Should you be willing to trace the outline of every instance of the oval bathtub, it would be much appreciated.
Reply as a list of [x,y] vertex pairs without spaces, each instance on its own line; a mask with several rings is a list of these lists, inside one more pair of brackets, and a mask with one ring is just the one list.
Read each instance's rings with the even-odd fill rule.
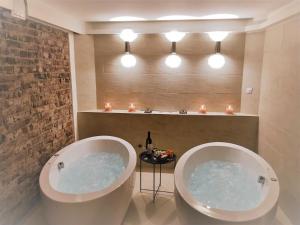
[[[179,219],[183,225],[230,225],[234,224],[239,225],[270,225],[274,219],[276,212],[279,193],[279,185],[276,175],[273,170],[265,160],[253,152],[241,146],[228,143],[216,142],[196,146],[184,154],[180,159],[175,170],[175,193],[176,203]],[[229,192],[225,195],[239,196],[238,192],[245,194],[248,189],[251,201],[258,199],[255,204],[248,208],[240,208],[233,210],[233,204],[235,201],[239,204],[245,200],[225,199],[221,192],[226,190],[225,185],[220,189],[212,185],[221,181],[227,181],[228,174],[223,174],[218,178],[218,174],[212,174],[212,171],[218,171],[218,167],[221,163],[236,166],[241,169],[233,169],[232,173],[237,174],[241,171],[246,171],[248,175],[247,180],[252,182],[249,188],[241,189],[237,188],[237,192]],[[257,193],[253,196],[252,184]],[[213,165],[212,170],[208,170],[208,165]],[[202,189],[198,192],[194,192],[194,189]],[[210,176],[205,177],[205,174],[210,174]],[[223,173],[222,167],[219,173]],[[217,182],[212,179],[217,178]],[[193,188],[193,184],[198,184]],[[213,192],[216,190],[220,190],[219,192]],[[245,206],[249,203],[245,201]],[[246,184],[244,182],[238,185]],[[201,193],[197,196],[195,193]],[[223,200],[223,206],[220,204]],[[235,179],[231,179],[233,183]]]
[[[133,190],[135,177],[136,157],[136,153],[133,147],[127,142],[119,138],[107,136],[98,136],[84,139],[67,146],[58,152],[46,163],[41,172],[39,181],[45,216],[49,225],[97,225],[101,224],[110,225],[120,225],[125,215],[130,202]],[[114,179],[110,181],[111,183],[99,190],[94,187],[83,187],[93,191],[78,191],[75,186],[69,185],[70,191],[75,187],[74,193],[71,191],[64,192],[60,185],[64,177],[61,176],[63,170],[68,171],[77,166],[76,161],[80,164],[84,164],[86,159],[95,160],[95,156],[108,157],[105,155],[111,155],[118,159],[123,165]],[[91,170],[91,177],[93,173],[97,178],[98,172]],[[73,176],[78,176],[78,170],[72,170],[77,172]],[[80,182],[81,178],[77,177],[77,182]],[[107,171],[109,174],[113,171]],[[93,177],[89,180],[95,180]],[[85,173],[88,174],[90,169]],[[104,159],[103,164],[106,163]],[[84,180],[86,177],[82,177]]]

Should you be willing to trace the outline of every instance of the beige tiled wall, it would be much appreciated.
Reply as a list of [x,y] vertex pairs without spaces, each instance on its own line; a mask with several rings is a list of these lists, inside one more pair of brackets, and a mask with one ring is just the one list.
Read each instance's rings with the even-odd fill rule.
[[220,141],[235,143],[246,147],[254,151],[257,150],[258,117],[254,116],[237,116],[215,115],[178,115],[156,114],[141,114],[119,113],[81,112],[78,115],[79,139],[99,135],[110,135],[120,137],[131,143],[139,153],[142,149],[137,145],[144,144],[148,130],[152,132],[152,138],[155,145],[162,148],[171,148],[175,150],[176,154],[181,155],[192,147],[209,142]]
[[283,210],[293,225],[299,225],[300,221],[300,124],[300,29],[300,17],[299,15],[290,19],[268,28],[265,34],[265,42],[261,88],[261,94],[259,110],[260,123],[259,128],[259,152],[273,167],[279,176],[281,189],[280,205]]
[[76,78],[77,96],[78,110],[85,110],[96,109],[97,102],[96,91],[95,63],[94,54],[94,39],[92,35],[75,35],[74,43],[75,45],[75,60]]
[[124,44],[117,35],[95,35],[95,54],[98,108],[103,108],[104,102],[111,102],[115,109],[126,109],[129,102],[134,102],[138,108],[143,109],[149,107],[159,110],[170,110],[175,111],[185,108],[189,110],[197,110],[201,104],[207,104],[209,111],[224,111],[226,104],[232,104],[238,112],[239,111],[244,57],[244,47],[245,35],[241,33],[229,35],[222,44],[222,52],[225,56],[226,60],[226,64],[224,68],[220,70],[213,70],[207,64],[207,60],[210,54],[214,53],[215,43],[209,39],[208,34],[187,34],[185,38],[177,44],[177,52],[182,58],[182,64],[180,68],[176,69],[170,69],[163,63],[170,51],[171,44],[166,39],[163,34],[154,34],[140,35],[131,45],[132,52],[137,58],[137,64],[135,68],[126,69],[120,64],[120,59],[124,51]]
[[[241,112],[245,113],[258,114],[259,101],[260,95],[260,90],[262,67],[263,63],[264,45],[264,37],[265,35],[263,30],[259,32],[247,33],[246,35],[245,48],[244,67],[243,76],[243,80],[241,98]],[[253,88],[252,94],[247,94],[246,91],[247,88]]]

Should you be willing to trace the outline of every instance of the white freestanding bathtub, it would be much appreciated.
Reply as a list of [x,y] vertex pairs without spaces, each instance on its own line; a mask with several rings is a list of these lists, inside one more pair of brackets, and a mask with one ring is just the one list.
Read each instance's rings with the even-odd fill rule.
[[[133,147],[127,142],[119,138],[107,136],[99,136],[81,140],[70,145],[57,152],[45,165],[41,172],[39,181],[43,204],[46,218],[49,225],[120,225],[125,215],[130,202],[133,190],[135,177],[136,157],[136,153]],[[99,154],[99,152],[110,152],[107,154],[116,154],[122,158],[124,162],[123,170],[119,177],[114,180],[110,185],[101,190],[85,193],[78,194],[70,193],[64,193],[56,189],[60,178],[61,171],[67,168],[73,163],[91,154]],[[59,164],[62,168],[59,169]]]
[[[268,225],[272,225],[275,216],[279,194],[279,184],[276,175],[273,170],[265,160],[253,152],[241,146],[228,143],[216,142],[197,146],[191,149],[180,158],[175,170],[175,196],[178,215],[182,225]],[[232,163],[237,163],[247,170],[251,176],[257,177],[256,180],[262,175],[265,179],[264,184],[258,184],[261,185],[258,190],[261,191],[261,200],[256,206],[247,210],[226,210],[223,208],[214,208],[200,201],[192,194],[188,185],[189,180],[195,168],[215,160]],[[231,202],[228,199],[228,204]]]

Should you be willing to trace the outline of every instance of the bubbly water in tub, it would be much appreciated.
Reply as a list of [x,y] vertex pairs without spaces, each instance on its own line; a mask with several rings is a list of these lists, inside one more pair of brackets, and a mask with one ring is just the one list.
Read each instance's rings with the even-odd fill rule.
[[113,153],[101,152],[89,154],[71,163],[64,168],[60,170],[59,174],[59,178],[56,189],[61,192],[66,193],[79,194],[92,192],[99,191],[107,187],[113,183],[121,174],[125,169],[125,164],[122,158],[119,154]]
[[251,174],[239,163],[235,163],[224,161],[213,160],[202,164],[195,168],[195,169],[190,176],[188,183],[188,189],[195,198],[203,204],[208,206],[214,208],[232,211],[242,211],[254,208],[262,201],[262,184],[257,182],[257,177]]

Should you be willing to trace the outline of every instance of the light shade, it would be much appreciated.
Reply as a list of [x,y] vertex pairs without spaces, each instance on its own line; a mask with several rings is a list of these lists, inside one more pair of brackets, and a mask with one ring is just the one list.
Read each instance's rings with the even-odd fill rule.
[[178,68],[181,64],[181,58],[175,53],[170,54],[167,58],[166,57],[165,63],[168,67],[173,68]]
[[134,67],[136,64],[136,60],[135,56],[134,56],[127,52],[127,53],[124,54],[121,59],[121,62],[124,67],[129,68]]
[[217,53],[215,54],[210,56],[208,60],[208,64],[211,68],[215,69],[219,69],[223,67],[225,64],[225,60],[224,56],[219,53]]
[[187,33],[175,31],[170,31],[172,32],[165,33],[165,37],[171,42],[178,42],[182,40],[186,34]]
[[128,42],[133,42],[137,37],[138,36],[133,30],[129,29],[125,29],[120,33],[120,37],[123,41]]
[[218,42],[222,41],[228,36],[229,32],[225,31],[216,31],[212,32],[208,32],[209,37],[213,40],[213,41]]

